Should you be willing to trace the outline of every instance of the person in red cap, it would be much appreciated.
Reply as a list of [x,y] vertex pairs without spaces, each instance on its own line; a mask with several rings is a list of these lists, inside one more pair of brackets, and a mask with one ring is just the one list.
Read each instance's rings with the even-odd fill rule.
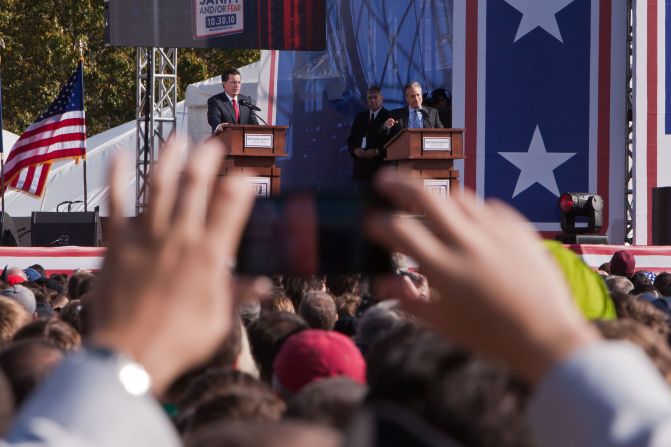
[[273,388],[281,395],[286,398],[296,393],[306,385],[320,379],[338,376],[343,376],[361,384],[366,384],[366,367],[365,360],[356,346],[349,338],[337,332],[320,330],[304,330],[292,336],[284,343],[273,364]]
[[634,255],[625,250],[621,250],[615,252],[612,257],[610,263],[610,274],[624,277],[631,278],[635,272],[635,260]]

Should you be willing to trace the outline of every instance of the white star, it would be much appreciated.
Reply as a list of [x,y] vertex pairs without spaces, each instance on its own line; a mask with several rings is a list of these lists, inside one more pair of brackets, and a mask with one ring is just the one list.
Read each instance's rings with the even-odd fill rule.
[[563,43],[561,33],[555,15],[575,0],[504,0],[510,5],[523,14],[514,42],[516,42],[530,32],[539,27],[543,29],[558,40]]
[[517,167],[520,171],[516,186],[512,197],[515,197],[537,183],[544,187],[559,198],[559,191],[555,176],[553,171],[558,167],[574,156],[577,153],[567,153],[547,152],[541,133],[538,126],[536,126],[529,148],[528,152],[499,152],[500,155]]

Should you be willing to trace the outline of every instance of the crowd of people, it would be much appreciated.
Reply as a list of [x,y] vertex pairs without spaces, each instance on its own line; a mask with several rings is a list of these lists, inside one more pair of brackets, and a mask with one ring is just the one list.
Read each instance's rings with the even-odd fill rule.
[[111,171],[109,249],[100,272],[76,271],[71,276],[47,273],[40,265],[7,267],[0,278],[0,423],[1,445],[322,446],[619,446],[668,445],[671,441],[671,356],[670,341],[671,274],[636,271],[634,258],[624,250],[594,272],[561,247],[545,245],[519,214],[497,201],[478,205],[468,190],[443,203],[397,171],[382,170],[373,183],[398,209],[422,210],[426,223],[385,212],[370,216],[363,231],[386,249],[411,256],[420,267],[409,269],[398,256],[396,274],[380,278],[357,274],[302,277],[237,278],[232,261],[253,200],[247,185],[235,177],[217,177],[222,151],[213,141],[191,154],[184,166],[178,144],[168,143],[153,174],[150,209],[132,224],[121,217],[122,161],[117,161]]

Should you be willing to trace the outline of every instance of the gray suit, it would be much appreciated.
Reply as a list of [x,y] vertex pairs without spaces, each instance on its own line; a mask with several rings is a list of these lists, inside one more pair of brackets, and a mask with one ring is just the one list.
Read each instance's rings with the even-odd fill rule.
[[[382,135],[391,137],[393,136],[402,130],[408,128],[409,120],[409,109],[406,105],[406,107],[395,109],[390,112],[390,117],[395,119],[398,123],[390,129],[385,129],[383,125],[380,129]],[[444,127],[439,117],[437,109],[426,106],[422,106],[421,111],[423,118],[423,128],[442,128]]]

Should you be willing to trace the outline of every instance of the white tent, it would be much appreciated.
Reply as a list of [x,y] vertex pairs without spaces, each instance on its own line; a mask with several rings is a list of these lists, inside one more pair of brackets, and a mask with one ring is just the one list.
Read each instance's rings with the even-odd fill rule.
[[6,158],[11,148],[20,136],[13,133],[2,129],[3,155]]
[[[125,153],[129,163],[125,178],[124,213],[128,216],[135,215],[136,174],[134,163],[136,155],[136,121],[131,121],[87,139],[87,163],[88,209],[92,210],[99,206],[100,216],[108,216],[107,199],[107,175],[109,162],[118,153]],[[83,211],[84,190],[83,185],[83,164],[68,160],[53,163],[43,198],[39,199],[10,189],[5,196],[6,211],[13,217],[21,217],[30,216],[33,211],[67,211],[67,202],[80,202],[71,205],[71,211]],[[195,143],[209,136],[211,131],[207,121],[207,98],[223,91],[220,76],[188,85],[185,100],[178,103],[176,108],[177,120],[176,133]],[[251,96],[263,110],[267,110],[268,102],[268,81],[272,51],[262,51],[261,60],[239,69],[243,80],[242,93]],[[19,136],[3,130],[3,144],[6,155]],[[260,115],[270,123],[273,121],[273,110]]]
[[[98,205],[101,216],[108,216],[107,199],[107,173],[110,160],[118,153],[124,153],[129,163],[125,177],[124,206],[124,214],[128,216],[135,215],[135,192],[136,176],[134,164],[136,149],[136,121],[131,121],[91,137],[87,139],[87,168],[88,210],[93,211]],[[67,203],[58,207],[60,203],[82,201],[71,206],[72,211],[84,211],[83,163],[76,163],[70,159],[53,163],[43,198],[36,198],[17,191],[9,190],[5,196],[5,209],[13,217],[30,216],[33,211],[67,211]],[[186,123],[184,100],[176,106],[177,122],[177,134],[185,133]]]
[[[223,91],[220,75],[203,81],[192,84],[187,87],[185,98],[188,120],[188,135],[191,141],[199,142],[211,135],[211,129],[207,121],[207,101],[210,97]],[[269,109],[269,84],[271,65],[271,59],[277,51],[262,51],[259,61],[240,68],[242,82],[241,93],[250,96],[263,111],[257,114],[269,124],[274,123],[274,111]]]

